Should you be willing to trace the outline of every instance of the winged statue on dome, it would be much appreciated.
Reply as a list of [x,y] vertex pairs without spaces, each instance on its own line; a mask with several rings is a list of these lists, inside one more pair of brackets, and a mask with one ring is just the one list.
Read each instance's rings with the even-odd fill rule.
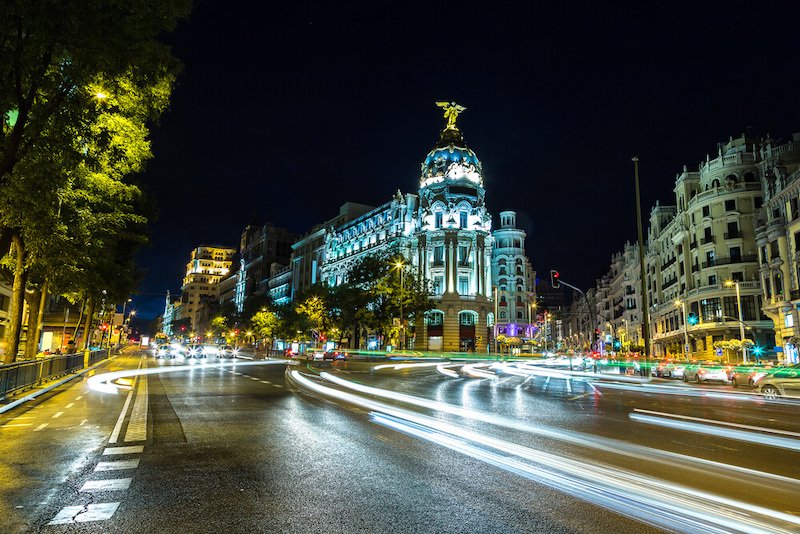
[[444,116],[447,120],[447,124],[445,129],[450,129],[459,130],[456,126],[456,122],[458,115],[467,109],[466,107],[459,105],[454,102],[436,102],[436,105],[444,109]]

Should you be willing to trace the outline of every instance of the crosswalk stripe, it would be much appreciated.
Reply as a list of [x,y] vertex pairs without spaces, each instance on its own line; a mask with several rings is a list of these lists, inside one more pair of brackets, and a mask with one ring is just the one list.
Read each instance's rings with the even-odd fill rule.
[[56,525],[69,524],[81,522],[100,521],[106,520],[111,518],[119,506],[119,502],[101,503],[89,504],[84,507],[80,505],[64,507],[48,525]]
[[115,491],[128,489],[132,480],[131,478],[123,478],[119,479],[112,479],[90,480],[84,483],[84,485],[80,488],[79,492],[100,491]]
[[112,455],[133,454],[142,453],[144,448],[143,444],[138,446],[132,446],[112,447],[106,448],[103,453],[103,455]]
[[42,424],[41,424],[35,429],[32,431],[37,432],[43,430],[44,428],[48,426],[49,423],[44,423]]
[[102,471],[109,471],[118,470],[133,469],[138,468],[140,459],[135,459],[111,461],[100,461],[95,468],[95,472]]
[[51,417],[56,418],[57,418],[61,416],[64,413],[62,412],[58,412]]

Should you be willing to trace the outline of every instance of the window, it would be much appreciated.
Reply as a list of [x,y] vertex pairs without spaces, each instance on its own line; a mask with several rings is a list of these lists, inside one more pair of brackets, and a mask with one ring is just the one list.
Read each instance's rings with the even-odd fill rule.
[[442,227],[443,213],[441,212],[436,212],[435,215],[435,228],[440,228]]
[[727,222],[727,233],[726,238],[733,238],[740,237],[738,223],[736,222]]
[[795,251],[800,251],[800,232],[796,232],[794,235],[794,241]]
[[729,250],[731,263],[740,263],[741,261],[741,248],[739,247],[731,247]]
[[705,229],[704,227],[704,243],[708,243],[712,241],[712,231],[710,227],[706,227]]
[[785,316],[785,327],[788,328],[792,328],[794,325],[793,314],[788,312]]
[[700,301],[700,308],[702,320],[704,322],[713,322],[719,319],[722,314],[721,311],[719,298],[711,298],[709,299],[704,299]]
[[506,319],[507,315],[505,311],[501,311],[500,314],[500,319]]
[[465,228],[467,227],[468,215],[466,211],[462,211],[461,213],[460,211],[460,226],[461,228]]
[[708,206],[703,206],[702,211],[703,218],[704,217],[709,217],[710,215],[710,207]]
[[444,247],[440,245],[441,246],[435,246],[434,249],[434,259],[433,257],[434,264],[442,264],[443,262],[443,257]]
[[428,325],[443,325],[444,316],[443,312],[437,311],[428,312],[427,317],[428,321]]
[[743,272],[733,272],[731,277],[733,281],[739,282],[743,282],[744,280],[744,276]]
[[708,280],[708,284],[711,285],[716,285],[717,283],[717,276],[715,275],[709,275]]
[[795,197],[790,199],[790,220],[793,220],[798,218],[798,199]]
[[726,296],[723,300],[724,315],[730,318],[738,318],[738,309],[737,300],[735,296]]
[[458,249],[458,260],[461,265],[467,265],[469,260],[468,255],[468,247],[466,246],[459,246]]
[[735,199],[725,200],[725,211],[735,211],[736,209],[736,203]]
[[754,197],[754,208],[757,209],[761,208],[763,204],[763,198],[759,196],[760,197]]
[[767,250],[766,246],[762,246],[760,250],[761,256],[761,262],[763,263],[767,263],[768,261],[767,254]]
[[434,295],[442,295],[443,291],[443,276],[434,276],[433,281],[433,291]]
[[473,326],[475,323],[475,317],[473,313],[469,312],[460,312],[459,315],[459,324],[466,326]]
[[465,276],[459,276],[458,281],[458,291],[460,295],[465,295],[469,294],[469,277]]
[[523,318],[523,313],[521,311],[517,311],[517,318],[518,320],[522,320]]
[[783,293],[782,276],[780,272],[776,272],[774,278],[774,291],[776,298],[781,297]]
[[712,249],[712,251],[708,251],[706,254],[706,267],[714,266],[715,264],[715,253]]
[[780,255],[779,250],[779,246],[777,241],[773,241],[771,242],[770,243],[770,258],[773,259],[778,258]]

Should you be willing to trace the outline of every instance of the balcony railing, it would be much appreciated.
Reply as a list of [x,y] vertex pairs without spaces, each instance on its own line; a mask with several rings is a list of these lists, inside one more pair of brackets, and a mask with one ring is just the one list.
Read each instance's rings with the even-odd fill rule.
[[690,243],[690,249],[693,249],[697,248],[697,242],[698,241],[694,240]]
[[715,242],[713,235],[708,237],[703,237],[701,240],[701,244],[705,245],[706,244],[710,244]]
[[730,232],[726,232],[724,235],[725,239],[730,239],[739,238],[743,237],[741,231],[736,230],[738,231]]
[[743,255],[741,256],[736,256],[728,258],[717,258],[712,261],[702,263],[702,267],[705,269],[710,267],[724,265],[753,262],[757,262],[757,255]]
[[794,301],[800,299],[800,289],[790,290],[790,299]]
[[699,271],[700,267],[698,264],[693,264],[691,270],[693,273]]
[[677,278],[673,278],[667,281],[666,281],[662,287],[662,289],[666,289],[677,283],[678,279]]
[[662,265],[662,269],[664,269],[672,265],[676,262],[676,258],[674,257],[670,259],[669,259],[665,262]]

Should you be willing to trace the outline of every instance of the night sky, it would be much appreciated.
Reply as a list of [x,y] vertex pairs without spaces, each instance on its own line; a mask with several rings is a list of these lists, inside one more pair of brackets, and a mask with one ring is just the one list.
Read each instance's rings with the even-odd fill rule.
[[632,156],[639,155],[644,212],[657,202],[673,204],[673,180],[684,164],[693,170],[707,154],[716,154],[717,144],[742,133],[786,138],[800,129],[799,2],[618,2],[484,3],[476,5],[428,2],[413,8],[402,2],[229,2],[199,2],[190,17],[167,39],[185,66],[169,110],[152,134],[155,157],[141,179],[159,214],[152,224],[152,244],[139,256],[147,274],[133,303],[144,317],[162,312],[164,291],[178,291],[190,250],[201,243],[237,246],[242,228],[251,220],[270,221],[300,233],[334,215],[346,200],[378,206],[396,191],[417,192],[420,165],[445,123],[435,100],[456,101],[469,109],[458,118],[465,139],[483,163],[488,206],[497,221],[500,210],[517,210],[518,224],[528,232],[527,252],[540,277],[555,267],[567,281],[586,288],[608,268],[611,254],[636,237]]

